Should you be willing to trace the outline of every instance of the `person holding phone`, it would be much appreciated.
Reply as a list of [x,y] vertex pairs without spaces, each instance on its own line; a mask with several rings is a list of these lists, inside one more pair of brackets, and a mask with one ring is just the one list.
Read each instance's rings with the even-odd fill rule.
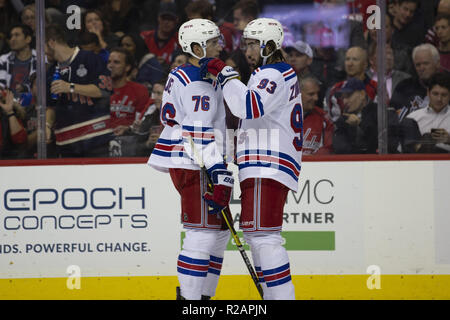
[[447,73],[439,72],[432,76],[428,84],[427,93],[429,100],[428,106],[411,113],[402,122],[402,130],[404,138],[403,143],[403,148],[405,152],[412,153],[446,153],[450,152],[450,110],[449,106],[450,96],[450,77]]

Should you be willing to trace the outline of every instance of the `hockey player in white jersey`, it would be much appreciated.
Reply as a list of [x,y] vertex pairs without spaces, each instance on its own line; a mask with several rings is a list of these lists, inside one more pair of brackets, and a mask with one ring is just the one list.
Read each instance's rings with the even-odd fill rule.
[[264,299],[295,299],[295,291],[291,278],[288,254],[282,244],[281,230],[284,204],[289,190],[297,191],[301,162],[303,138],[303,114],[299,86],[296,73],[292,67],[285,62],[280,50],[283,40],[283,27],[276,19],[260,18],[250,22],[246,27],[243,34],[248,59],[253,62],[255,70],[246,86],[237,79],[237,72],[217,58],[201,60],[201,77],[212,73],[223,88],[223,95],[232,113],[242,120],[237,136],[237,159],[241,191],[241,212],[240,227],[243,231],[246,242],[250,245],[254,264],[264,291]]
[[[177,290],[177,299],[195,300],[208,298],[214,295],[221,269],[224,253],[230,234],[228,230],[222,227],[222,220],[220,212],[230,201],[233,182],[232,173],[226,169],[223,155],[225,131],[225,111],[222,90],[214,81],[200,77],[198,60],[205,57],[218,57],[222,49],[221,36],[218,28],[213,22],[203,19],[193,19],[183,24],[179,30],[179,42],[184,52],[190,55],[189,62],[172,70],[169,75],[163,95],[161,111],[161,121],[165,127],[147,163],[152,167],[169,173],[175,186],[181,197],[181,220],[186,230],[183,247],[178,257],[177,269],[180,286]],[[195,156],[190,144],[191,138],[194,142],[197,151],[202,157],[208,172],[214,183],[214,193],[207,193],[206,177],[195,160]]]

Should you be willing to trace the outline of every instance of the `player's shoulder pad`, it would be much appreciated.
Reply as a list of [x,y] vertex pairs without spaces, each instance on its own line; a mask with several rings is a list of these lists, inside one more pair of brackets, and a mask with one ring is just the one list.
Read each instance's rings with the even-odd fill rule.
[[195,66],[191,64],[185,64],[173,69],[170,73],[176,77],[177,77],[180,82],[185,86],[186,86],[191,83],[198,81],[207,82],[211,82],[212,84],[212,80],[206,79],[202,79],[200,76],[200,68]]
[[288,64],[284,62],[278,62],[280,63],[271,64],[262,66],[256,69],[252,74],[252,75],[256,75],[261,72],[265,73],[269,73],[280,74],[282,78],[286,81],[288,81],[293,78],[297,76],[295,70]]

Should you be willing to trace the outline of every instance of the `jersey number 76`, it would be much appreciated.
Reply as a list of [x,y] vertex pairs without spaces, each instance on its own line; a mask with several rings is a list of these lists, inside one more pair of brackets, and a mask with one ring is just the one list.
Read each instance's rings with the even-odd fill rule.
[[198,111],[200,106],[201,106],[201,110],[206,111],[208,111],[210,107],[210,102],[209,104],[210,98],[209,96],[202,96],[198,95],[196,96],[192,96],[192,101],[195,101],[194,112],[196,112]]

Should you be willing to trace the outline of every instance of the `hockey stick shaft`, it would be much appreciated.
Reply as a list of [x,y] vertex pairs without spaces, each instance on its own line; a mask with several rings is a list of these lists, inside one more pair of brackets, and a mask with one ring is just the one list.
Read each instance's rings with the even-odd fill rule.
[[[241,255],[248,270],[262,300],[263,298],[263,290],[261,286],[257,275],[249,259],[233,225],[232,217],[231,212],[228,205],[225,209],[221,210],[222,217],[224,220],[226,225],[229,230],[236,245]],[[193,139],[189,135],[189,139],[192,151],[193,151],[195,160],[201,169],[201,170],[206,177],[208,186],[210,190],[213,190],[213,183],[210,176],[208,174],[206,168],[202,159],[196,150],[195,145]]]

